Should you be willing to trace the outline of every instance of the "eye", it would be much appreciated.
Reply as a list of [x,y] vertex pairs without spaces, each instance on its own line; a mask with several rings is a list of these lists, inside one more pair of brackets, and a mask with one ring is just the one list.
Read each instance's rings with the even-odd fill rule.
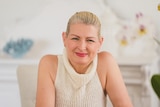
[[76,37],[72,37],[74,38],[71,38],[71,40],[78,40],[80,39]]
[[86,40],[89,42],[96,42],[94,40],[90,39]]

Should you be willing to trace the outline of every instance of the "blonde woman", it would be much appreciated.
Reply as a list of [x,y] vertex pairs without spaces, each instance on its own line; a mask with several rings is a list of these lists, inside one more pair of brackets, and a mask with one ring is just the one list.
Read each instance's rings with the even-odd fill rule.
[[38,78],[37,93],[36,103],[36,107],[106,107],[106,99],[107,95],[108,95],[114,107],[133,107],[129,97],[118,66],[116,62],[110,53],[106,52],[99,52],[100,49],[103,42],[103,39],[100,32],[101,30],[101,24],[97,16],[90,12],[84,11],[76,12],[69,20],[66,31],[62,33],[63,40],[64,46],[64,50],[62,55],[45,55],[41,60],[39,64]]

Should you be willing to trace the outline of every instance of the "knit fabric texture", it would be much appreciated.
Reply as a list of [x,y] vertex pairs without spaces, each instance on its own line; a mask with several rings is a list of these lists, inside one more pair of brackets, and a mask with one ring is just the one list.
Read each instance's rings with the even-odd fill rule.
[[58,66],[56,78],[55,82],[56,94],[56,107],[106,107],[106,98],[103,91],[98,75],[96,71],[97,63],[97,55],[91,64],[90,65],[85,74],[80,74],[75,71],[69,62],[67,56],[65,49],[63,55],[59,55],[58,58]]

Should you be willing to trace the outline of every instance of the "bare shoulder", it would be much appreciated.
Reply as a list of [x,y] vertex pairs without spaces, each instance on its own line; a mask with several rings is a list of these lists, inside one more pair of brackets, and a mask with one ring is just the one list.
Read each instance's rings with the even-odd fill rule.
[[118,69],[118,65],[115,59],[112,55],[111,53],[104,51],[99,53],[98,54],[98,67],[101,68],[102,71],[101,71],[102,72],[103,71],[104,72],[108,73],[106,72],[110,72],[114,71],[113,68],[114,68]]
[[98,71],[102,86],[104,90],[105,93],[106,91],[113,105],[115,105],[115,107],[132,107],[132,105],[124,83],[123,78],[120,71],[118,64],[113,56],[108,52],[102,52],[98,53]]
[[110,61],[115,61],[115,60],[111,53],[110,53],[106,51],[101,51],[103,52],[98,53],[98,59],[102,62],[107,62],[105,63],[109,62],[110,64]]
[[38,70],[39,73],[45,74],[49,74],[49,76],[51,76],[53,80],[54,80],[56,73],[58,64],[58,60],[57,55],[46,55],[44,56],[40,59],[40,61],[38,67],[39,67]]
[[57,60],[57,55],[47,55],[43,56],[40,60],[40,63],[38,64],[43,65],[45,64],[46,65],[50,64],[48,65],[52,64],[57,63],[58,59]]

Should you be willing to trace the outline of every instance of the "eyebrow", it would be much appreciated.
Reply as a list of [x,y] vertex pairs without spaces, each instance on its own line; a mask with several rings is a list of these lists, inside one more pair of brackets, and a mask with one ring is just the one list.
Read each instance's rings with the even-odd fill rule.
[[70,34],[71,36],[75,36],[80,37],[78,35],[74,34]]
[[[96,37],[88,36],[90,37],[87,37],[87,39],[90,38],[90,39],[94,39],[95,38],[96,40]],[[81,37],[75,34],[71,34],[71,36],[75,36],[80,38]]]

